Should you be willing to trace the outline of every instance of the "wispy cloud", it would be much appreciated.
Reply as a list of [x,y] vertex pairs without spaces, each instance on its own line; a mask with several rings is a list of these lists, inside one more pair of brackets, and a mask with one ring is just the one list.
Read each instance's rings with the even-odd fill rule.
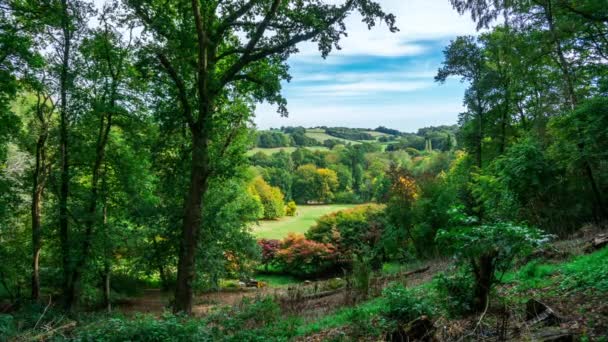
[[[292,56],[290,62],[292,82],[284,84],[283,92],[288,101],[289,118],[279,118],[274,107],[264,104],[258,107],[256,122],[261,128],[295,125],[310,126],[326,125],[330,126],[375,127],[382,125],[412,132],[423,126],[457,123],[458,114],[462,109],[462,97],[465,86],[457,81],[449,81],[444,85],[435,84],[433,78],[443,59],[442,50],[449,41],[459,35],[475,34],[475,24],[468,18],[459,16],[451,7],[448,0],[378,0],[386,11],[396,14],[399,33],[391,33],[383,23],[369,31],[359,16],[351,16],[346,22],[349,35],[340,42],[342,50],[332,52],[327,59],[321,59],[314,43],[300,44],[300,54]],[[325,0],[336,2],[345,0]]]
[[409,92],[430,87],[433,82],[423,81],[386,81],[382,82],[374,81],[361,81],[359,82],[345,83],[321,85],[312,87],[299,87],[295,89],[295,93],[298,93],[300,98],[308,96],[324,96],[328,97],[343,96],[359,96],[363,95],[372,96],[377,93],[394,93]]

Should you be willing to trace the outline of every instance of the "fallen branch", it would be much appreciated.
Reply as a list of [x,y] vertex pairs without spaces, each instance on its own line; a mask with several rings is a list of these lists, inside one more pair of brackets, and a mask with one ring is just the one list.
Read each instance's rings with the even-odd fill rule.
[[52,296],[49,296],[49,301],[47,305],[43,311],[43,312],[37,321],[33,329],[34,331],[38,326],[38,325],[46,313],[52,302]]
[[481,324],[486,314],[489,307],[489,296],[487,296],[486,299],[486,305],[475,327],[469,334],[465,335],[464,335],[456,342],[460,342],[462,341],[466,338],[473,336]]
[[415,274],[423,273],[429,270],[431,266],[427,266],[422,268],[410,271],[403,273],[397,273],[397,274],[384,277],[385,280],[392,280],[404,277],[408,277]]
[[66,324],[50,330],[38,335],[32,337],[27,340],[31,341],[43,341],[48,339],[57,333],[63,331],[69,330],[75,328],[77,324],[76,321],[72,321]]

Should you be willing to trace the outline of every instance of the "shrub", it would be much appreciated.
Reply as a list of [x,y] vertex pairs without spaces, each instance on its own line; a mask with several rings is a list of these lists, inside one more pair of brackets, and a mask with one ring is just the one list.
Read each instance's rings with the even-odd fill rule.
[[245,297],[239,306],[233,307],[226,307],[214,312],[208,316],[207,322],[211,327],[211,333],[213,337],[212,341],[263,341],[268,339],[266,328],[270,328],[279,320],[280,314],[280,306],[269,297],[252,299]]
[[77,330],[73,339],[75,341],[101,341],[105,342],[132,341],[150,342],[173,341],[212,341],[211,337],[203,321],[170,314],[165,314],[159,319],[153,316],[147,315],[136,316],[135,318],[113,318],[106,320],[96,321],[96,323],[85,326],[83,329]]
[[369,261],[376,268],[381,266],[379,257],[381,253],[376,253],[380,246],[381,237],[385,229],[386,224],[383,205],[372,204],[370,205],[362,205],[357,207],[328,214],[319,218],[314,226],[309,229],[306,233],[306,237],[311,240],[323,243],[330,243],[337,248],[338,257],[343,260],[352,260],[354,254],[366,252],[377,257]]
[[466,270],[457,270],[454,272],[450,272],[449,274],[441,273],[436,276],[434,285],[437,292],[438,298],[449,315],[453,317],[471,312],[474,307],[474,283],[473,278],[466,273]]
[[258,240],[259,247],[260,245],[262,256],[261,261],[268,269],[268,265],[274,262],[276,254],[280,247],[280,241],[275,239],[262,239]]
[[543,234],[540,230],[505,222],[476,225],[476,218],[466,216],[457,210],[452,213],[464,226],[455,227],[449,230],[439,230],[435,240],[448,251],[455,255],[461,264],[469,266],[475,281],[475,309],[482,310],[486,306],[490,292],[497,279],[496,273],[503,274],[512,267],[513,262],[516,257],[528,254],[535,248],[548,241],[551,236]]
[[433,312],[432,308],[426,300],[415,295],[413,291],[400,284],[393,284],[383,290],[383,295],[385,298],[385,308],[382,314],[387,318],[402,323],[408,323],[424,315],[431,317]]
[[4,337],[14,336],[12,335],[15,333],[16,329],[13,317],[10,315],[4,314],[0,314],[0,341],[4,341]]
[[295,202],[296,201],[291,201],[286,204],[285,212],[286,216],[295,216],[297,211],[297,206]]
[[281,241],[280,248],[276,253],[275,259],[280,268],[286,272],[296,276],[303,277],[319,274],[326,271],[333,266],[336,259],[335,249],[332,244],[318,242],[306,239],[302,234],[291,233]]
[[347,204],[359,204],[364,202],[359,195],[351,191],[342,191],[344,192],[339,192],[334,195],[334,203]]
[[[356,341],[364,340],[364,337],[378,337],[381,335],[382,331],[381,327],[374,323],[373,319],[376,312],[364,307],[357,307],[347,312],[347,319],[349,323],[349,337],[353,340],[358,340]],[[379,340],[378,338],[373,340]]]

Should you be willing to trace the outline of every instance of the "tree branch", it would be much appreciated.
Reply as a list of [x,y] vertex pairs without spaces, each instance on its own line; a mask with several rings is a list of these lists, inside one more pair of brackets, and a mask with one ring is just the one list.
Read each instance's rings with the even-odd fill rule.
[[189,102],[185,85],[183,81],[179,76],[176,71],[171,64],[167,57],[161,53],[157,53],[157,56],[161,64],[175,84],[178,90],[179,99],[182,105],[184,117],[191,128],[195,127],[194,126],[194,118],[192,114],[192,109]]
[[[241,58],[226,71],[221,79],[220,86],[223,87],[228,83],[234,81],[234,77],[248,64],[262,59],[274,54],[280,53],[297,44],[298,43],[312,39],[337,22],[351,9],[354,3],[353,0],[349,0],[346,4],[344,4],[340,11],[324,25],[316,28],[309,32],[295,35],[283,42],[266,48],[260,49],[258,53],[253,54],[245,52]],[[254,49],[255,47],[248,44],[247,47],[250,50]]]
[[216,33],[217,37],[221,37],[229,27],[233,25],[235,21],[252,9],[255,4],[259,2],[259,0],[249,0],[246,4],[226,17],[226,18],[218,27]]

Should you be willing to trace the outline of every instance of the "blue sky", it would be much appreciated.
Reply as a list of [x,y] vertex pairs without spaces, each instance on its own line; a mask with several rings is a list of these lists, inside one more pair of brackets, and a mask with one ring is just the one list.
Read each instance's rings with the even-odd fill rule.
[[379,0],[385,10],[395,14],[400,32],[392,34],[382,25],[369,31],[356,15],[347,20],[349,36],[341,42],[342,50],[336,51],[325,60],[320,57],[313,43],[299,45],[300,53],[289,60],[292,81],[283,85],[283,93],[288,101],[289,118],[281,118],[276,112],[276,108],[267,104],[260,104],[256,110],[255,124],[262,129],[284,126],[337,126],[374,128],[381,125],[410,132],[426,126],[456,123],[458,114],[462,109],[462,98],[465,86],[457,80],[451,80],[442,85],[435,83],[433,78],[442,61],[442,51],[452,38],[465,34],[475,34],[474,23],[467,17],[460,17],[447,0]]

